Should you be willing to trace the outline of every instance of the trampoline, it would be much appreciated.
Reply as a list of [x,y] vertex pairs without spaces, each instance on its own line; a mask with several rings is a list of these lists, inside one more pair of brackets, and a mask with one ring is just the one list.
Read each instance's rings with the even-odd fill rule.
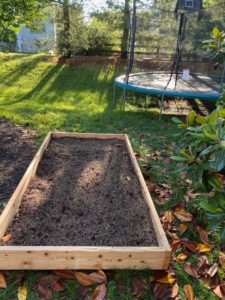
[[[183,80],[181,72],[178,77],[176,82],[176,75],[173,75],[171,80],[169,82],[170,77],[170,73],[150,72],[145,73],[140,73],[130,74],[128,84],[126,81],[126,77],[127,76],[123,75],[115,79],[115,86],[123,89],[133,91],[149,94],[167,96],[184,98],[217,101],[221,98],[221,77],[211,77],[198,74],[191,74],[188,80]],[[168,82],[169,84],[165,90],[165,88]]]
[[[119,88],[123,89],[122,104],[123,111],[125,109],[126,97],[126,90],[142,93],[161,96],[160,107],[160,117],[162,112],[164,99],[166,96],[168,97],[214,101],[219,101],[221,98],[225,76],[225,65],[221,67],[223,70],[221,76],[211,76],[198,73],[191,73],[191,71],[186,68],[182,70],[181,68],[183,44],[188,20],[190,14],[198,15],[199,21],[202,17],[203,11],[203,1],[201,0],[190,1],[182,0],[177,0],[176,8],[174,12],[179,20],[179,28],[177,36],[174,56],[172,64],[171,71],[157,72],[153,71],[138,73],[132,73],[134,63],[135,55],[137,24],[137,3],[139,4],[142,2],[138,0],[133,0],[132,17],[130,31],[129,52],[125,75],[116,78],[114,82],[114,93],[113,102],[116,103],[116,89]],[[190,60],[190,67],[192,67],[193,62]]]

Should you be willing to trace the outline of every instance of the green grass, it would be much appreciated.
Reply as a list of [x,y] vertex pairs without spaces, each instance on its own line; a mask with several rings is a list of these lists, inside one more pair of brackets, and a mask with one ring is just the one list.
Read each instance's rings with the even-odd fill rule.
[[[114,77],[122,73],[122,69],[116,69],[112,66],[73,67],[45,62],[46,55],[38,55],[0,54],[0,117],[9,118],[15,122],[35,129],[41,139],[50,130],[78,131],[80,132],[125,133],[129,134],[134,150],[144,156],[155,151],[159,151],[162,158],[170,157],[170,144],[179,138],[174,136],[178,131],[177,127],[171,120],[171,116],[165,116],[159,122],[159,110],[155,108],[145,110],[127,103],[125,112],[120,111],[119,105],[114,108],[112,104],[113,82]],[[130,280],[134,272],[130,271],[117,271],[114,279],[108,282],[108,300],[129,300],[134,299],[130,285]],[[166,183],[171,185],[175,191],[179,175],[176,171],[176,163],[165,165],[163,161],[148,161],[151,167],[149,173],[152,179],[159,183]],[[177,264],[176,269],[179,283],[183,286],[189,282],[195,285],[198,299],[216,299],[206,288],[198,281],[194,282],[182,269],[181,265]],[[0,290],[0,299],[16,299],[18,285],[16,281],[17,273],[9,273],[7,278],[9,283],[7,290]],[[35,282],[40,273],[34,272],[27,272],[25,283],[29,289],[28,300],[39,299],[35,290]],[[68,282],[66,291],[54,295],[53,299],[76,299],[75,292],[75,283]],[[149,289],[143,299],[154,299]],[[122,280],[125,287],[124,292],[119,292],[119,286]],[[145,277],[150,278],[152,272],[146,272]],[[136,100],[141,102],[145,99],[140,98]],[[118,99],[122,96],[118,92]],[[171,203],[166,206],[170,207]]]

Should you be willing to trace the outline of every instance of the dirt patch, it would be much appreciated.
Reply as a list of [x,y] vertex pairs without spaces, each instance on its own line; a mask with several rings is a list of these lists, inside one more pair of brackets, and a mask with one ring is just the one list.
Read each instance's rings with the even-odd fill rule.
[[10,121],[0,118],[0,215],[3,210],[18,184],[32,159],[35,152],[35,144],[31,137],[35,134],[29,130],[22,128],[22,127],[13,125]]
[[125,143],[117,140],[74,139],[68,138],[52,140],[39,166],[36,176],[30,185],[23,199],[22,205],[9,230],[12,234],[12,239],[7,243],[13,245],[49,245],[100,246],[145,246],[158,245],[156,239],[148,208],[142,194],[138,179],[133,169]]

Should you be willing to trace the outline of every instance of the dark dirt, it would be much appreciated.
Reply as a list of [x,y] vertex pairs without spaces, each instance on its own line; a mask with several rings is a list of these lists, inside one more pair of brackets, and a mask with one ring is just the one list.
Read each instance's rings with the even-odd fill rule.
[[13,125],[10,121],[0,118],[0,215],[3,210],[25,172],[34,155],[36,147],[34,141],[32,141],[32,137],[35,136],[33,132],[22,127]]
[[117,140],[74,139],[68,138],[52,140],[40,164],[35,178],[31,183],[23,199],[22,205],[9,230],[12,235],[12,239],[3,245],[45,245],[60,246],[64,245],[77,246],[153,246],[158,245],[156,239],[147,204],[145,203],[138,180],[134,172],[125,143]]

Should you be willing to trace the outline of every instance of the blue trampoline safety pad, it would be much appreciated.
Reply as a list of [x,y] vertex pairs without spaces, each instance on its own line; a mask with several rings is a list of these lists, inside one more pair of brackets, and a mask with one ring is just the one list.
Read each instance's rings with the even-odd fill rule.
[[115,86],[128,90],[133,91],[149,94],[160,95],[183,98],[196,99],[214,101],[219,101],[221,96],[220,91],[220,77],[212,77],[195,74],[190,75],[188,80],[182,80],[182,74],[179,74],[176,86],[175,85],[175,75],[173,76],[171,81],[167,88],[166,87],[170,77],[169,73],[159,73],[136,73],[130,75],[128,84],[124,81],[125,75],[120,76],[115,79]]

